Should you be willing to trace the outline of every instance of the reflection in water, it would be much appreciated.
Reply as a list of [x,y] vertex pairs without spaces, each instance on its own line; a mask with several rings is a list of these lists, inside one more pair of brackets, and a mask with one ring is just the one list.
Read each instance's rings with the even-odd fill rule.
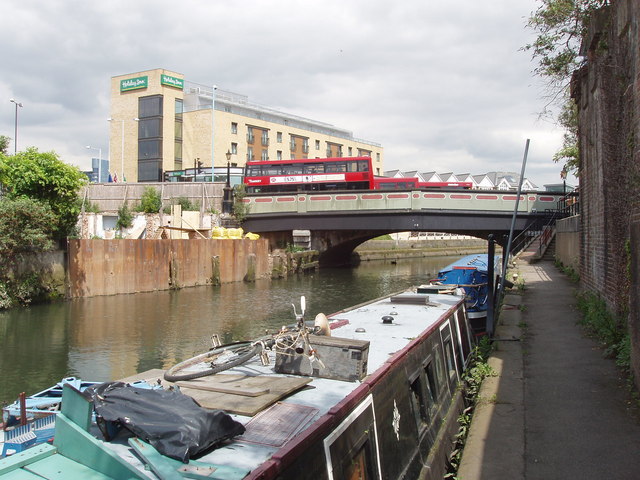
[[458,257],[435,257],[416,260],[406,260],[395,263],[381,262],[364,263],[353,269],[323,269],[313,274],[272,281],[258,281],[252,284],[238,283],[226,284],[219,287],[198,287],[181,290],[99,297],[0,312],[0,403],[13,402],[20,392],[35,393],[70,375],[89,380],[105,381],[121,378],[153,368],[166,368],[209,347],[211,333],[218,333],[224,342],[254,338],[294,321],[292,302],[299,309],[300,296],[305,295],[307,302],[307,319],[313,319],[318,312],[329,313],[424,282],[434,277],[438,270]]

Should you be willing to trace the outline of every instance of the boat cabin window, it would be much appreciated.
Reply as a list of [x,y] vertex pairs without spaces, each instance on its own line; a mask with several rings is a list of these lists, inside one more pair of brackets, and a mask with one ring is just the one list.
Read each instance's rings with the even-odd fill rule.
[[462,356],[463,359],[468,359],[471,351],[472,338],[468,327],[463,309],[461,307],[456,314],[457,322],[460,334],[460,340]]
[[371,459],[370,461],[371,452],[369,446],[369,442],[367,442],[354,454],[350,462],[345,465],[343,472],[343,476],[344,480],[362,480],[375,479],[378,478],[373,469]]
[[420,433],[429,423],[427,395],[425,383],[421,374],[418,372],[410,378],[410,394],[412,407],[417,428]]
[[438,387],[436,381],[433,358],[429,357],[424,365],[424,373],[426,381],[425,384],[428,418],[431,420],[435,414],[437,407],[437,397]]
[[446,325],[442,326],[440,330],[442,338],[445,361],[445,366],[448,377],[448,379],[452,392],[455,387],[458,377],[455,354],[453,346],[453,340],[450,323],[448,321]]
[[348,480],[381,480],[381,474],[378,453],[378,442],[376,434],[375,419],[373,411],[373,397],[369,396],[328,436],[323,440],[325,451],[328,455],[327,462],[328,471],[332,473],[333,478]]
[[441,346],[438,344],[434,344],[433,353],[433,359],[432,363],[435,367],[435,388],[434,392],[437,398],[439,398],[443,391],[446,383],[444,371],[444,367],[442,358],[441,353]]

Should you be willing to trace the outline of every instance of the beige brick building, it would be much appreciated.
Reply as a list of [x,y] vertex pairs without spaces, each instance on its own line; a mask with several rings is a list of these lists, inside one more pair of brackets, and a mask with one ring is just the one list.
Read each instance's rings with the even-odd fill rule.
[[288,114],[266,107],[250,103],[246,96],[186,81],[182,74],[162,69],[156,69],[112,77],[111,83],[110,130],[110,171],[121,181],[162,181],[164,172],[197,167],[222,167],[227,165],[226,153],[231,152],[231,163],[241,167],[249,160],[280,160],[296,158],[312,158],[362,156],[371,156],[375,174],[383,175],[383,147],[376,143],[354,138],[350,131],[325,123]]

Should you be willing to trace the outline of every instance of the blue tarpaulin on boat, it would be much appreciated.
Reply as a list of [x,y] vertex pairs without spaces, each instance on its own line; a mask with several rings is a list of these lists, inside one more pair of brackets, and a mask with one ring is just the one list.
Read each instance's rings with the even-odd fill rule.
[[121,382],[108,382],[86,390],[93,399],[97,418],[118,423],[140,438],[150,443],[162,454],[186,463],[192,457],[202,452],[209,450],[225,440],[244,433],[245,427],[221,410],[208,410],[201,407],[190,397],[176,391],[149,389],[138,389]]

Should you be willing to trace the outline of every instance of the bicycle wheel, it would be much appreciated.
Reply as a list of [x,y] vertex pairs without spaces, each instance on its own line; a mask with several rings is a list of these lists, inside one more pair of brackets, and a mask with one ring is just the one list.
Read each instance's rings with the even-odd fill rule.
[[260,353],[262,346],[259,342],[255,342],[244,341],[221,346],[204,353],[191,358],[175,365],[166,371],[164,375],[164,379],[170,382],[174,382],[193,379],[215,374],[246,362],[255,355]]

